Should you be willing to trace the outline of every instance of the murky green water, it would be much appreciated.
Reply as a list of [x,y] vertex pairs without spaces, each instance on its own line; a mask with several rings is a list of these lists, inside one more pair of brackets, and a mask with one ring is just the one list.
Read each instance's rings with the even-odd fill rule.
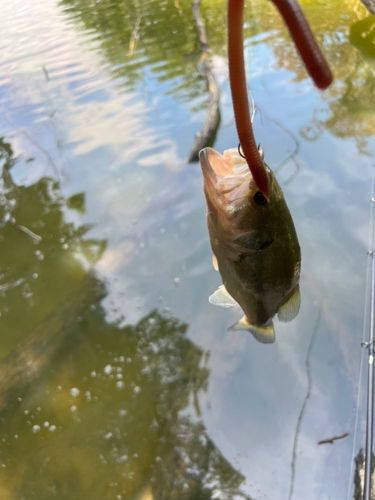
[[[375,19],[355,0],[307,1],[301,2],[337,78],[331,89],[321,94],[311,84],[272,4],[256,0],[246,10],[246,56],[253,95],[260,112],[255,117],[255,135],[282,185],[302,246],[301,311],[295,322],[275,325],[277,341],[272,345],[260,345],[246,332],[227,332],[240,313],[212,307],[206,298],[221,283],[211,264],[200,166],[185,161],[205,118],[208,99],[205,80],[197,72],[200,49],[189,1],[79,0],[16,2],[2,4],[0,54],[0,157],[2,172],[0,187],[0,497],[5,500],[54,499],[278,499],[331,500],[352,497],[353,457],[364,444],[365,414],[365,368],[360,378],[361,339],[368,326],[367,274],[373,170],[375,159]],[[202,0],[201,11],[212,53],[213,69],[221,88],[221,119],[214,146],[218,151],[237,146],[227,75],[225,1]],[[317,441],[347,432],[351,435],[333,445],[318,446]]]

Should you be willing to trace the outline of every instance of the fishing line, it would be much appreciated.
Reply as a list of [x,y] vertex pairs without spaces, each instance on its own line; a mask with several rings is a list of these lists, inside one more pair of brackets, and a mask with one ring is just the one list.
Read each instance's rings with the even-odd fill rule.
[[295,157],[298,155],[300,149],[300,145],[298,140],[294,134],[278,120],[266,114],[257,106],[257,111],[259,111],[261,117],[263,116],[267,119],[273,122],[281,129],[287,134],[291,137],[295,144],[295,148],[274,170],[275,175],[291,160],[294,162],[296,169],[287,179],[287,180],[283,182],[283,185],[287,185],[297,176],[300,171],[300,167]]
[[[370,220],[369,241],[368,248],[372,250],[368,250],[368,256],[366,272],[366,286],[365,297],[364,316],[362,338],[361,346],[365,342],[367,327],[368,329],[368,312],[370,289],[372,282],[371,272],[374,247],[374,235],[375,237],[374,229],[375,215],[374,202],[373,202],[375,195],[375,168],[373,168],[372,177],[372,194],[370,210]],[[354,460],[356,445],[358,430],[359,409],[361,393],[361,383],[363,368],[364,354],[364,347],[361,350],[361,357],[358,381],[358,387],[356,408],[353,443],[351,459],[351,466],[347,498],[349,500],[351,491],[354,474]]]

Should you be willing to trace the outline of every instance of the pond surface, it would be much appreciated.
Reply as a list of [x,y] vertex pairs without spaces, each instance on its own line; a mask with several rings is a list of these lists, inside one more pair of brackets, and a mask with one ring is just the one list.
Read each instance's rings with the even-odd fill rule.
[[[364,445],[366,365],[360,343],[368,335],[371,208],[375,154],[375,19],[355,0],[303,1],[302,6],[336,76],[333,86],[323,94],[313,87],[272,4],[255,0],[246,9],[246,56],[249,83],[256,104],[255,135],[277,175],[295,223],[302,251],[301,311],[293,323],[275,323],[276,343],[262,346],[247,332],[226,332],[241,317],[238,310],[214,308],[206,299],[221,283],[212,266],[200,166],[186,161],[209,104],[206,83],[196,68],[201,54],[190,1],[76,0],[21,2],[3,2],[0,24],[0,156],[2,171],[0,187],[0,497],[5,500],[66,500],[280,499],[329,500],[352,498],[354,457]],[[221,0],[203,0],[200,8],[212,54],[212,67],[221,89],[220,124],[213,146],[219,151],[238,146],[226,69],[226,4]],[[349,432],[349,437],[318,447],[317,441]]]

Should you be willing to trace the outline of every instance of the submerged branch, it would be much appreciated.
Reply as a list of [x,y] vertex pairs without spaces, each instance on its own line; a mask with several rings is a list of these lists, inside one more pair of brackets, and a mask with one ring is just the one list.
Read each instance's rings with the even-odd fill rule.
[[34,233],[30,230],[24,226],[21,225],[17,223],[16,219],[13,216],[11,219],[11,223],[19,230],[23,232],[29,236],[33,239],[38,242],[42,241],[42,237]]
[[210,144],[218,128],[220,119],[219,107],[220,101],[220,90],[215,77],[210,67],[211,53],[208,44],[204,25],[200,16],[199,8],[200,0],[194,0],[192,4],[193,14],[197,28],[202,54],[198,65],[198,69],[201,75],[206,79],[208,84],[209,102],[206,118],[202,129],[196,135],[196,139],[188,158],[188,163],[199,161],[199,151]]
[[321,308],[319,310],[317,318],[310,342],[306,357],[305,364],[308,384],[307,391],[300,413],[298,418],[294,441],[293,448],[292,460],[291,465],[291,480],[289,496],[289,500],[292,500],[294,486],[296,466],[297,453],[298,439],[302,422],[303,417],[307,403],[308,399],[310,398],[312,386],[312,380],[310,362],[310,358],[315,337],[319,326],[321,313]]
[[328,444],[334,444],[334,441],[342,439],[349,436],[349,433],[344,433],[344,434],[337,436],[335,436],[329,439],[326,439],[318,441],[317,445]]

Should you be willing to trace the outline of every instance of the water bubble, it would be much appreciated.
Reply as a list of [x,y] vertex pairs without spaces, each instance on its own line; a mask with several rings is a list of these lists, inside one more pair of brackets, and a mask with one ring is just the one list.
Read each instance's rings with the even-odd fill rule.
[[55,425],[51,425],[48,430],[50,431],[48,432],[54,432],[56,431],[56,427]]
[[141,392],[141,388],[139,386],[135,386],[137,387],[134,387],[133,391],[135,394],[139,394]]
[[120,356],[119,358],[119,362],[121,363],[124,363],[125,359],[124,356]]
[[118,359],[116,356],[113,360],[114,363],[118,363]]
[[94,371],[91,372],[91,377],[94,377],[92,378],[96,377],[96,372]]
[[126,455],[122,455],[124,456],[119,456],[121,457],[117,458],[116,462],[118,463],[122,463],[126,461],[128,458],[128,456]]
[[113,369],[111,365],[109,364],[105,366],[104,370],[103,370],[105,375],[109,375],[111,374]]
[[124,377],[123,376],[122,374],[116,374],[116,379],[120,380]]
[[117,373],[122,373],[122,368],[121,367],[117,367],[116,369]]
[[74,405],[72,405],[70,409],[70,412],[74,413],[77,412],[77,407]]
[[177,277],[174,279],[174,285],[176,286],[180,286],[182,283],[181,279]]
[[62,246],[63,249],[65,250],[69,248],[69,245],[66,243],[65,242]]
[[138,458],[138,454],[136,452],[133,456],[133,458]]
[[18,435],[16,433],[14,436],[14,439],[18,439]]
[[34,425],[32,428],[32,432],[35,434],[39,432],[41,429],[39,425]]
[[126,360],[126,363],[129,364],[133,361],[132,360],[129,356]]
[[35,273],[31,276],[35,279],[38,278],[38,273]]
[[144,367],[141,371],[141,373],[147,375],[151,373],[151,367],[148,365]]
[[106,440],[108,440],[112,438],[113,436],[114,435],[110,432],[109,432],[104,436]]
[[160,230],[160,234],[164,234],[166,230],[166,229],[162,227]]
[[64,243],[65,241],[65,237],[60,237],[59,240],[60,243]]
[[155,325],[156,322],[155,318],[150,318],[149,317],[148,322],[150,325]]
[[80,392],[78,388],[72,388],[70,391],[70,396],[74,398],[79,396]]
[[24,414],[27,415],[29,414],[29,410],[24,410]]
[[123,409],[122,409],[120,410],[119,411],[119,416],[123,417],[127,415],[127,410]]
[[118,381],[116,384],[116,388],[120,390],[124,389],[125,385],[126,384],[122,381]]
[[46,421],[43,423],[43,427],[48,428],[49,427],[49,423],[50,422]]
[[57,391],[61,391],[62,390],[62,386],[57,386]]
[[6,464],[2,464],[2,467],[5,468],[6,468]]
[[40,412],[41,410],[40,406],[39,408],[38,406],[36,409],[37,412]]

